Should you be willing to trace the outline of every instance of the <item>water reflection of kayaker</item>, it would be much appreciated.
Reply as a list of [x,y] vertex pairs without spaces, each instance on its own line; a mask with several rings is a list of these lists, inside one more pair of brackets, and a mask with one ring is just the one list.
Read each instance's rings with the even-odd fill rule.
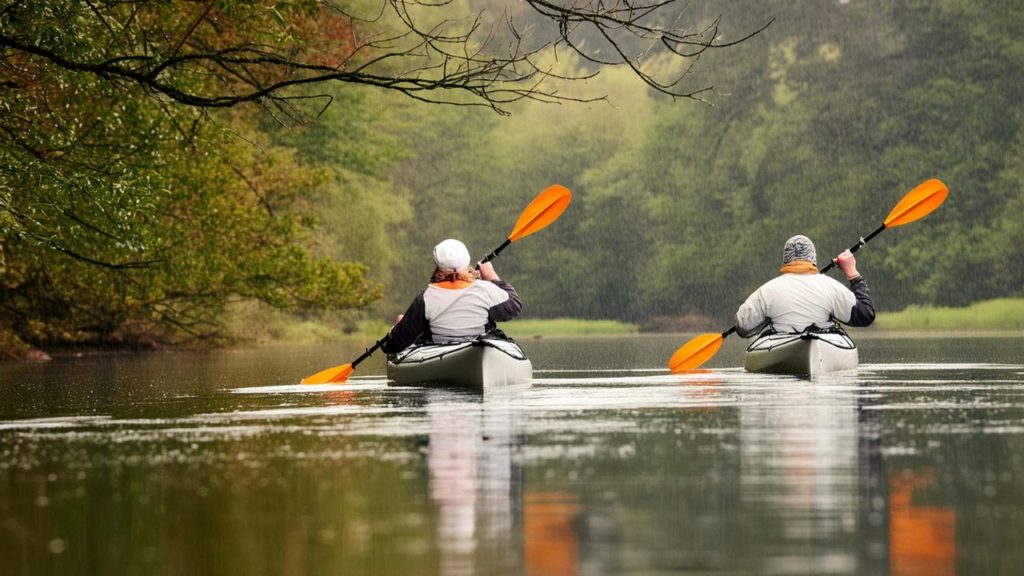
[[433,256],[436,266],[428,287],[416,296],[404,314],[400,316],[383,343],[382,350],[388,354],[397,353],[417,341],[430,341],[441,343],[463,340],[495,329],[497,322],[509,320],[519,315],[522,305],[519,295],[511,285],[499,277],[490,262],[478,264],[479,278],[471,266],[470,252],[460,240],[446,239],[433,248]]
[[820,274],[816,262],[816,252],[813,244],[807,236],[797,235],[786,241],[783,251],[783,265],[781,275],[764,284],[748,297],[736,314],[736,331],[742,338],[755,335],[768,325],[776,332],[798,333],[814,326],[823,329],[836,328],[836,321],[855,327],[868,326],[874,321],[875,312],[867,284],[856,268],[856,259],[848,249],[833,260],[845,274],[849,283],[849,287],[824,274]]

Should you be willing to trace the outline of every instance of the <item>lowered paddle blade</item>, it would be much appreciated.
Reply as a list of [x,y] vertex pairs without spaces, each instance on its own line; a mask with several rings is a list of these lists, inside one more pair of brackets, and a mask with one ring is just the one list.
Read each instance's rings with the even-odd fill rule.
[[354,365],[350,364],[345,364],[340,372],[330,379],[330,383],[341,383],[345,382],[348,378],[354,371]]
[[888,228],[900,226],[915,221],[928,215],[944,202],[948,194],[948,190],[945,184],[937,179],[930,179],[919,185],[908,193],[893,209],[884,221],[884,225]]
[[546,227],[557,219],[565,210],[571,201],[572,194],[566,187],[555,184],[547,188],[530,203],[521,214],[508,238],[510,242],[515,242]]
[[696,336],[677,350],[670,359],[669,364],[670,372],[675,373],[685,372],[695,369],[715,355],[721,346],[724,339],[723,335],[719,333],[707,333]]
[[354,370],[353,364],[344,364],[344,365],[332,367],[321,371],[313,375],[301,380],[301,384],[315,384],[338,383],[344,382]]

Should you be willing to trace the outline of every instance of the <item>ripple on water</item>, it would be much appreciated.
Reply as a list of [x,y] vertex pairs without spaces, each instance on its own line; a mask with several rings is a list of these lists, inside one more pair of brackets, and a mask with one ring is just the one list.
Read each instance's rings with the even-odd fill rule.
[[[297,432],[329,436],[358,435],[405,436],[423,435],[430,427],[424,416],[427,410],[496,414],[504,410],[506,417],[529,421],[530,432],[545,434],[564,428],[571,419],[576,431],[612,431],[638,417],[637,411],[667,411],[827,405],[868,401],[861,409],[872,411],[1012,410],[1022,405],[1013,399],[1022,394],[1020,365],[975,363],[922,363],[914,364],[868,364],[856,372],[813,381],[790,377],[751,374],[739,369],[711,370],[679,375],[668,374],[664,369],[602,370],[539,370],[531,388],[502,397],[389,386],[381,376],[358,377],[344,384],[249,387],[223,390],[218,393],[246,398],[235,410],[206,411],[210,397],[183,398],[191,412],[174,418],[119,418],[112,415],[79,415],[0,422],[0,432],[11,434],[47,434],[50,439],[74,433],[79,440],[90,437],[123,443],[157,438],[212,438],[229,439]],[[1010,433],[1020,428],[1015,421],[992,428]],[[265,406],[267,398],[288,398],[288,405]],[[891,376],[926,372],[929,377],[904,379]],[[982,380],[963,375],[977,371],[989,375]],[[344,401],[332,401],[331,395],[346,394]],[[601,417],[584,415],[601,411]],[[950,379],[934,374],[946,372]]]

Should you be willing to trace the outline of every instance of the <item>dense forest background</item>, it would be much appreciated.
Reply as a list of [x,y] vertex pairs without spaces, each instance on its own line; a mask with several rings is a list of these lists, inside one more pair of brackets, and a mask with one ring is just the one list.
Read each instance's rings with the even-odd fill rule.
[[742,31],[774,17],[768,30],[732,51],[707,56],[695,80],[717,87],[709,105],[673,101],[641,88],[626,73],[605,73],[596,81],[611,103],[527,106],[510,119],[436,108],[420,119],[404,156],[393,162],[387,189],[401,191],[402,218],[390,221],[377,258],[390,309],[397,309],[430,273],[429,248],[445,235],[465,238],[475,253],[484,254],[500,241],[522,206],[547,183],[560,182],[574,191],[574,204],[557,224],[504,253],[497,266],[524,293],[530,315],[640,320],[693,313],[727,317],[757,285],[777,274],[784,240],[800,232],[815,240],[820,257],[840,252],[874,229],[906,192],[927,178],[941,178],[950,188],[951,200],[927,220],[888,232],[859,253],[859,264],[883,310],[898,310],[910,304],[963,305],[986,298],[1023,295],[1024,197],[1024,9],[1005,2],[852,2],[731,2],[722,20]]
[[[726,40],[772,24],[740,45],[682,62],[652,49],[644,69],[693,66],[685,79],[706,103],[671,97],[639,81],[628,68],[603,69],[566,51],[552,65],[565,76],[586,77],[557,87],[588,102],[516,102],[506,107],[509,117],[485,107],[429,104],[392,91],[353,83],[296,87],[293,95],[332,97],[326,110],[319,99],[299,100],[311,121],[283,121],[273,109],[244,105],[215,111],[185,107],[81,71],[36,68],[5,51],[0,140],[0,348],[97,341],[125,342],[217,339],[237,303],[258,302],[299,314],[348,324],[361,317],[388,318],[399,312],[430,277],[430,247],[445,237],[462,238],[477,258],[501,244],[521,209],[548,184],[560,183],[574,191],[574,203],[556,224],[504,252],[495,267],[523,294],[528,317],[607,318],[670,326],[681,316],[726,319],[751,290],[777,273],[784,239],[801,232],[815,240],[820,258],[837,253],[876,227],[901,196],[926,178],[940,178],[950,187],[950,199],[924,222],[888,232],[857,255],[881,310],[897,310],[911,304],[960,305],[995,297],[1024,295],[1024,6],[1004,1],[846,0],[817,2],[745,1],[671,6],[669,14],[698,23],[722,19],[718,34]],[[502,0],[483,0],[450,10],[508,12]],[[91,49],[87,37],[48,39],[84,53]]]

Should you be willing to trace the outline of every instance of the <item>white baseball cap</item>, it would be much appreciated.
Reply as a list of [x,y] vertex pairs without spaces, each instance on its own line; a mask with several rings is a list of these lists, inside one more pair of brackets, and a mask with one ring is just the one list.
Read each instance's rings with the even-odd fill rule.
[[470,254],[467,248],[461,241],[454,239],[446,239],[435,246],[433,250],[433,256],[436,266],[442,269],[461,270],[469,267],[470,261]]

